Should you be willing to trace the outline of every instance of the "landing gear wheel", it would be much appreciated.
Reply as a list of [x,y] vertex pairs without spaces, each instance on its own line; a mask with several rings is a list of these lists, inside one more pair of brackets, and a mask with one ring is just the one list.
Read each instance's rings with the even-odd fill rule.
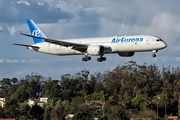
[[101,58],[97,58],[98,63],[99,62],[106,61],[106,57],[99,57]]
[[106,61],[106,57],[104,57],[100,58],[104,61]]
[[91,57],[85,56],[87,57],[83,57],[82,60],[82,61],[86,61],[91,60]]
[[98,63],[99,62],[102,62],[102,59],[101,58],[97,58]]
[[83,56],[82,61],[86,61],[88,60],[84,57]]
[[156,54],[153,54],[152,57],[155,58],[156,56]]
[[91,57],[88,57],[88,60],[91,60]]

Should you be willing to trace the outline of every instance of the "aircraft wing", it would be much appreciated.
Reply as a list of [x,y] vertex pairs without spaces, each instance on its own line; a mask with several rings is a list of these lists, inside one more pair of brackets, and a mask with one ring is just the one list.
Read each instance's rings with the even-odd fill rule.
[[73,47],[71,48],[77,50],[81,52],[85,52],[86,51],[89,44],[85,44],[75,43],[65,41],[55,40],[47,38],[44,38],[40,37],[27,34],[21,33],[18,34],[24,35],[30,37],[36,38],[43,39],[47,42],[59,45],[67,47]]
[[[27,34],[22,33],[18,33],[25,36],[32,37],[36,38],[43,39],[47,42],[59,45],[67,47],[72,47],[72,49],[82,52],[85,52],[87,49],[89,45],[90,44],[83,44],[70,42],[57,40],[46,38],[35,36]],[[106,50],[110,50],[112,49],[108,46],[104,46],[104,47]]]

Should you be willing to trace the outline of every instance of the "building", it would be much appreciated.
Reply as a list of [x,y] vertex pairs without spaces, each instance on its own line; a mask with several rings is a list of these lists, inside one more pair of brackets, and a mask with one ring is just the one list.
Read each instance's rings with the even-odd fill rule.
[[46,103],[47,103],[48,97],[40,97],[40,101]]
[[180,118],[177,117],[179,116],[168,116],[168,119],[166,120],[180,120]]
[[0,106],[3,107],[4,107],[6,99],[4,98],[0,98]]
[[68,120],[72,120],[72,119],[74,115],[75,114],[69,114],[65,116],[65,119]]
[[29,99],[28,102],[29,106],[31,107],[36,104],[42,107],[46,104],[47,104],[48,97],[41,97],[38,99],[33,100]]

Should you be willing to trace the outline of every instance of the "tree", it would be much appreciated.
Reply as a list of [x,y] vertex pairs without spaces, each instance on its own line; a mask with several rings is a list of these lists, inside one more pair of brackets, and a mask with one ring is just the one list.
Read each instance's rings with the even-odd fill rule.
[[18,86],[18,82],[17,78],[10,79],[8,78],[2,78],[4,79],[0,81],[0,90],[1,96],[5,97],[9,97],[16,89]]
[[146,107],[147,103],[143,100],[137,97],[132,98],[129,102],[129,105],[130,109],[138,109],[138,112],[140,110],[144,110]]
[[19,107],[18,112],[19,110],[19,120],[27,120],[31,117],[30,114],[31,107],[27,104],[25,103],[26,104],[21,104]]
[[[0,92],[2,97],[6,97],[10,101],[7,101],[4,108],[0,108],[0,117],[19,117],[19,119],[28,119],[28,115],[32,118],[48,120],[51,119],[63,119],[66,114],[72,113],[75,115],[73,119],[91,119],[96,116],[101,119],[124,119],[132,117],[150,117],[154,119],[155,117],[159,117],[163,118],[165,114],[180,115],[180,71],[179,67],[175,68],[167,67],[162,66],[162,69],[155,65],[146,65],[148,64],[139,65],[133,61],[129,61],[124,65],[118,66],[112,70],[101,73],[90,74],[88,70],[83,70],[79,72],[74,75],[67,74],[61,76],[61,80],[56,80],[46,79],[40,75],[34,74],[28,75],[23,79],[19,81],[15,78],[10,79],[8,78],[3,78],[0,82]],[[40,96],[45,96],[49,97],[48,104],[44,105],[44,110],[36,105],[31,108],[27,105],[24,104],[29,97],[36,98]],[[85,104],[85,100],[89,101],[94,100],[98,100],[103,101],[103,105],[102,110],[100,103],[93,102],[89,105]]]
[[85,103],[84,99],[82,97],[76,96],[78,97],[74,97],[72,100],[71,106],[72,106],[74,110],[74,114],[75,113],[79,111],[85,111],[83,110],[87,109],[87,105]]
[[28,89],[27,91],[28,85],[27,84],[23,84],[21,85],[17,88],[17,90],[10,96],[10,100],[11,99],[17,100],[16,101],[21,103],[22,102],[23,102],[29,98],[29,94]]
[[33,105],[30,111],[30,115],[31,115],[33,119],[43,120],[43,116],[44,110],[41,108],[43,107],[41,107],[36,104],[34,105]]
[[19,86],[19,82],[17,78],[13,78],[11,79],[10,80],[10,84],[11,82],[10,88],[8,90],[8,97],[12,95],[14,92],[15,90],[16,92],[16,90]]
[[4,113],[7,119],[8,118],[17,118],[19,114],[18,107],[19,109],[19,106],[16,100],[12,99],[8,100],[10,101],[7,101],[4,107]]
[[28,81],[28,89],[27,87],[29,94],[30,98],[34,98],[33,99],[41,96],[42,95],[41,84],[44,78],[40,75],[34,74],[30,75],[31,76],[27,75],[25,78],[25,81]]
[[55,103],[57,104],[54,106],[53,114],[55,119],[58,120],[63,120],[68,113],[69,109],[70,109],[70,105],[68,101],[65,101],[59,100]]
[[127,116],[127,111],[123,106],[116,104],[118,105],[112,105],[109,100],[108,102],[106,102],[104,110],[105,114],[104,112],[105,116],[104,114],[101,118],[105,118],[104,117],[108,119],[108,120],[111,119],[116,120],[123,119],[127,119],[128,114]]
[[48,98],[48,102],[44,107],[44,109],[43,120],[50,120],[54,119],[54,105],[55,107],[57,100],[58,102],[57,98],[50,98],[49,100]]
[[4,79],[0,81],[0,93],[3,94],[1,95],[5,97],[8,96],[8,89],[10,88],[11,82],[10,84],[10,79],[8,78],[2,78]]
[[75,113],[75,114],[72,119],[73,120],[92,120],[92,117],[85,111],[80,111],[82,112]]
[[2,107],[0,105],[0,118],[4,118],[5,116],[4,115],[4,111]]
[[95,73],[94,75],[91,75],[90,80],[88,82],[89,87],[88,94],[91,94],[95,92],[95,93],[99,93],[100,91],[105,90],[103,83],[101,80],[103,79],[100,79],[104,76],[99,73]]
[[54,106],[48,105],[46,105],[44,109],[43,120],[51,120],[53,117],[52,113],[53,109],[52,111],[53,107]]
[[71,75],[65,75],[61,77],[61,81],[60,82],[62,89],[62,98],[65,100],[72,100],[73,97],[78,96],[83,96],[83,94],[86,95],[86,93],[87,89],[86,91],[87,86],[85,81],[80,78],[74,77],[69,76]]
[[44,90],[44,96],[48,96],[48,98],[60,98],[62,95],[61,86],[59,85],[59,81],[57,80],[51,80],[43,82],[45,83],[42,87],[43,92]]

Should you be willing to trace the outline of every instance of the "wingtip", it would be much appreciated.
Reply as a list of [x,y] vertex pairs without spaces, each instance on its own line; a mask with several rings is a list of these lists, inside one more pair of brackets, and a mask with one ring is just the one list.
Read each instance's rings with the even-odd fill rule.
[[24,33],[19,33],[21,32],[17,33],[22,35]]
[[23,33],[18,33],[21,35],[27,36],[31,36],[31,35]]

